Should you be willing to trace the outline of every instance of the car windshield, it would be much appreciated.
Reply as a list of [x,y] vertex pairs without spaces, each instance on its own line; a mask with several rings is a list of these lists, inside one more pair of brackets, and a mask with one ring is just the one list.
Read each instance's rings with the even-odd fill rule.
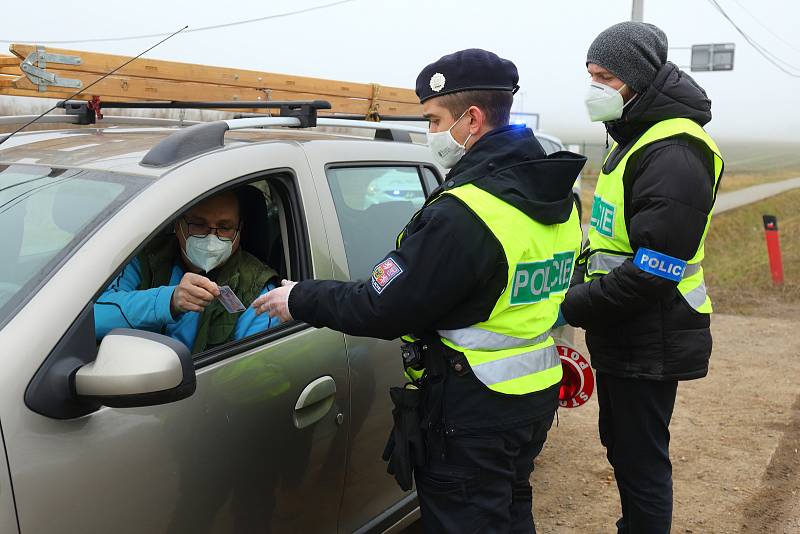
[[28,300],[41,283],[48,278],[53,269],[76,248],[78,244],[112,213],[151,181],[143,178],[76,169],[60,169],[37,165],[0,165],[0,271],[0,328],[4,325],[21,305]]

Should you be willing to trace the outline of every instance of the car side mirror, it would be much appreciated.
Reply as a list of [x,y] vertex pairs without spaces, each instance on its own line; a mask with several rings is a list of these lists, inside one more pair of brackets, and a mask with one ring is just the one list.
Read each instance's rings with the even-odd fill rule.
[[169,337],[145,331],[129,329],[114,329],[103,338],[95,360],[80,367],[74,375],[74,390],[80,400],[93,401],[111,407],[141,407],[175,402],[191,396],[196,388],[196,377],[191,352],[184,344]]

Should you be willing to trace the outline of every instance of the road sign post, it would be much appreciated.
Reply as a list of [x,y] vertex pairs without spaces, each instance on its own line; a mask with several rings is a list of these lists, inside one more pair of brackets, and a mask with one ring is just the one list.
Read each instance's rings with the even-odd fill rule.
[[768,253],[773,284],[777,286],[783,285],[784,281],[784,276],[777,221],[777,217],[772,215],[763,215],[763,221]]

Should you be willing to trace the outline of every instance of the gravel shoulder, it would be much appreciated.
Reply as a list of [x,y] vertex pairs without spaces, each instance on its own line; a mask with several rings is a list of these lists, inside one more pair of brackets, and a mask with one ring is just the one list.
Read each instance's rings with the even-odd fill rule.
[[[671,453],[674,469],[675,506],[673,533],[734,533],[745,532],[800,533],[800,389],[797,378],[800,374],[800,317],[775,319],[715,314],[712,320],[714,347],[709,376],[704,379],[680,383],[671,429],[672,437]],[[577,409],[559,411],[559,425],[553,427],[544,450],[537,460],[534,475],[534,508],[538,533],[613,533],[619,510],[618,496],[613,474],[597,435],[597,404],[594,395],[589,404]],[[586,354],[582,334],[577,334],[576,345]]]

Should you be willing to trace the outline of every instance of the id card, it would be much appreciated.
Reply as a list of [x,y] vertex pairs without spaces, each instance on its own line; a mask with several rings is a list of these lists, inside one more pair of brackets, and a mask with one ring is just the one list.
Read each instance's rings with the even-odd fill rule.
[[246,308],[229,286],[219,286],[220,294],[217,298],[221,303],[228,313],[237,313],[245,310]]

